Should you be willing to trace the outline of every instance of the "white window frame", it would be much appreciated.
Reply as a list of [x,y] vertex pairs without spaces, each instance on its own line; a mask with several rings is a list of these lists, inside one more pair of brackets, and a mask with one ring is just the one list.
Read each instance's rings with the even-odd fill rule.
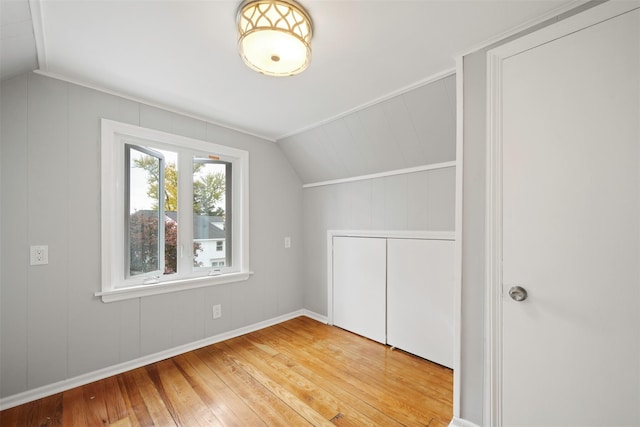
[[[101,213],[102,289],[94,294],[101,297],[104,302],[109,302],[246,280],[251,276],[249,260],[249,155],[247,151],[138,126],[102,119],[101,124]],[[202,155],[214,155],[225,161],[232,161],[232,212],[233,216],[232,227],[232,267],[223,271],[190,267],[185,272],[185,266],[192,266],[193,220],[180,217],[190,210],[193,180],[191,172],[179,176],[178,193],[188,195],[179,199],[178,214],[179,231],[178,256],[178,268],[184,267],[179,276],[164,276],[154,283],[145,282],[141,278],[134,280],[125,278],[125,258],[123,253],[125,249],[125,164],[124,147],[126,143],[178,151],[186,149]],[[191,170],[192,165],[183,159],[183,164],[178,164],[178,171]]]

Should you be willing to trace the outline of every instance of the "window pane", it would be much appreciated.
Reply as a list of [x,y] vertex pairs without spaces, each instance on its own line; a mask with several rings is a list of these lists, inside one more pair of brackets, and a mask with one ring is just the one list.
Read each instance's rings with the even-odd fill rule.
[[128,190],[127,209],[129,215],[127,231],[128,275],[131,277],[160,270],[160,239],[158,226],[161,214],[158,187],[158,181],[161,175],[161,169],[163,162],[162,157],[155,156],[150,152],[142,151],[137,147],[127,145],[127,186]]
[[179,224],[178,223],[178,182],[177,153],[169,151],[159,150],[165,156],[164,181],[163,189],[164,191],[164,213],[165,217],[164,250],[164,268],[163,272],[165,275],[177,273],[177,248]]
[[[144,147],[128,145],[128,202],[129,222],[128,251],[130,255],[128,272],[130,277],[142,274],[154,272],[158,274],[173,274],[177,272],[177,240],[178,236],[177,209],[178,186],[177,155],[174,151],[154,150]],[[165,225],[159,230],[158,223]]]
[[227,267],[231,265],[230,238],[231,222],[230,201],[230,187],[231,163],[205,158],[194,158],[193,183],[194,235],[193,241],[194,261],[194,267]]

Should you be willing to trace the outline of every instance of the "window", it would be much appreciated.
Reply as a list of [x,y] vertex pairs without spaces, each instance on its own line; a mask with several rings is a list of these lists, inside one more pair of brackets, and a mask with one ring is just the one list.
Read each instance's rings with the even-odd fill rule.
[[248,253],[248,153],[242,150],[103,119],[102,126],[102,291],[97,293],[105,302],[248,279],[250,275]]

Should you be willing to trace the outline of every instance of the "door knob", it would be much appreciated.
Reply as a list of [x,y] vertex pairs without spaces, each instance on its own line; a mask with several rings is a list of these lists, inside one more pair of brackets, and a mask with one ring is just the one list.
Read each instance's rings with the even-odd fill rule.
[[515,286],[510,288],[509,292],[509,296],[515,301],[520,302],[526,300],[528,296],[526,289],[520,286]]

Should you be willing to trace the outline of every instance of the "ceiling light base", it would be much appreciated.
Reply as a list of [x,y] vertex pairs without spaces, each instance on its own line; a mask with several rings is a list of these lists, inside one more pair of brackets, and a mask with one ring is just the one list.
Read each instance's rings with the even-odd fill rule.
[[289,76],[297,74],[303,71],[309,66],[311,55],[312,22],[308,14],[297,2],[290,0],[244,0],[238,9],[237,20],[239,35],[238,45],[241,57],[247,66],[256,71],[266,75],[275,76]]

